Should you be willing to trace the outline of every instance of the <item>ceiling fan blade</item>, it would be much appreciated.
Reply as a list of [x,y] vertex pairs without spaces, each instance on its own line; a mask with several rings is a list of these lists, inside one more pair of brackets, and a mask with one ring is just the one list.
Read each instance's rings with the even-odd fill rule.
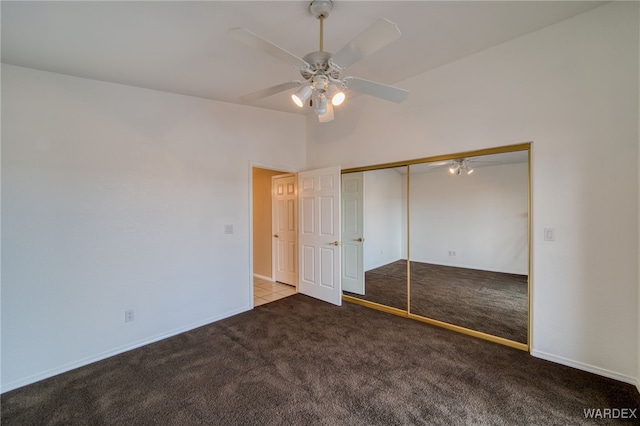
[[403,102],[408,97],[409,91],[392,86],[355,77],[346,77],[344,80],[347,89],[352,90],[397,103]]
[[333,56],[332,61],[341,68],[346,68],[390,43],[400,36],[400,30],[396,24],[386,19],[382,18],[370,26],[358,35]]
[[239,27],[237,28],[232,28],[227,31],[227,37],[235,41],[237,41],[255,49],[262,51],[295,67],[308,65],[307,62],[281,47],[276,45],[248,30]]
[[265,98],[284,91],[294,88],[298,87],[302,84],[301,81],[294,80],[289,82],[284,83],[264,89],[257,91],[247,95],[241,97],[240,100],[246,103],[250,103],[260,99]]

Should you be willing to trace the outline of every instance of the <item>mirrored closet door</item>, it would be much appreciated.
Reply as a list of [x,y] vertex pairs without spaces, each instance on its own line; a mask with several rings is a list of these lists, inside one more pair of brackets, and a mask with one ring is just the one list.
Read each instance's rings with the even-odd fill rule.
[[[408,311],[407,264],[407,166],[342,174],[343,236],[343,290],[345,295],[388,307]],[[362,251],[362,266],[356,267],[362,278],[358,283],[348,277],[356,275],[356,271],[348,273],[357,263],[357,248]]]
[[514,146],[394,164],[347,170],[343,174],[343,279],[344,299],[523,349],[528,347],[529,309],[529,143]]
[[528,160],[527,151],[460,158],[444,162],[428,162],[409,166],[410,198],[410,292],[411,298],[410,313],[522,343],[527,343],[528,307]]

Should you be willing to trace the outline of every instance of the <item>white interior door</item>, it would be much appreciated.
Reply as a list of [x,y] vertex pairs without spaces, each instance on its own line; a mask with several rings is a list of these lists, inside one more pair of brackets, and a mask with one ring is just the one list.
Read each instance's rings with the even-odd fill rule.
[[272,177],[273,223],[272,229],[273,233],[273,253],[275,277],[276,281],[292,285],[297,285],[297,259],[298,255],[297,244],[297,230],[296,223],[297,205],[296,178],[295,174],[289,174],[285,175]]
[[299,276],[299,292],[325,301],[337,305],[341,305],[342,297],[341,274],[341,254],[340,235],[341,231],[340,216],[340,166],[302,172],[298,173],[299,231],[299,257],[300,261]]
[[342,174],[342,287],[344,291],[364,295],[365,287],[363,253],[364,237],[363,233],[364,203],[364,175],[362,171],[357,173]]

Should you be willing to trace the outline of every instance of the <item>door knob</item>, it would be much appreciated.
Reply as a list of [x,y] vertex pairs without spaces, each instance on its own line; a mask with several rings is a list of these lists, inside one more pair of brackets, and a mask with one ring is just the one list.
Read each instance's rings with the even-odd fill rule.
[[332,245],[336,246],[340,245],[340,242],[339,241],[335,241],[331,243],[327,243],[330,245]]
[[352,241],[363,242],[364,242],[364,238],[360,237],[355,239]]
[[278,238],[278,234],[274,234],[273,237]]

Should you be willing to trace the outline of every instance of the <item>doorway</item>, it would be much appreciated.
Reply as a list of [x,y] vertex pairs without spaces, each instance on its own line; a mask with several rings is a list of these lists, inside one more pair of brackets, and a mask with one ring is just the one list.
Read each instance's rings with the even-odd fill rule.
[[252,166],[252,220],[253,230],[252,234],[253,240],[252,248],[253,254],[253,297],[254,307],[295,294],[297,290],[295,286],[277,282],[274,255],[273,211],[273,201],[272,180],[274,176],[291,175],[290,171]]
[[[341,173],[339,165],[321,169],[311,170],[295,173],[283,172],[287,175],[296,177],[292,180],[295,203],[288,205],[285,210],[291,212],[295,217],[299,211],[299,218],[294,221],[298,239],[292,250],[296,281],[294,292],[299,291],[304,294],[340,306],[342,301],[341,270],[341,240],[340,189]],[[260,279],[269,281],[269,285],[277,287],[280,283],[276,282],[275,251],[276,229],[274,222],[273,206],[277,200],[275,187],[276,176],[282,175],[283,171],[254,166],[251,169],[252,195],[252,260],[253,280]],[[254,286],[254,307],[264,289]],[[276,291],[277,295],[271,295],[272,299],[281,298],[282,292]]]

